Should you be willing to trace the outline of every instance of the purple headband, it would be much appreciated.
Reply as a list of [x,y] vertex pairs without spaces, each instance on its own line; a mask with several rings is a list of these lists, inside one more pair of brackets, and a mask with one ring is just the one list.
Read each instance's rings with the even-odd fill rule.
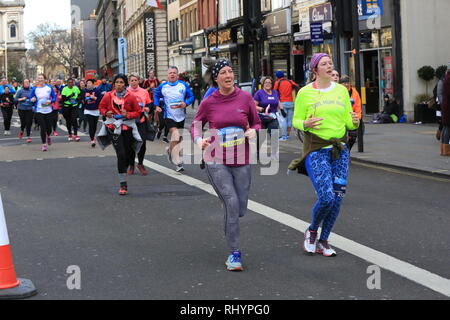
[[329,57],[329,55],[325,53],[316,53],[312,58],[310,64],[310,71],[313,72],[315,68],[317,68],[318,65],[321,59],[325,57]]

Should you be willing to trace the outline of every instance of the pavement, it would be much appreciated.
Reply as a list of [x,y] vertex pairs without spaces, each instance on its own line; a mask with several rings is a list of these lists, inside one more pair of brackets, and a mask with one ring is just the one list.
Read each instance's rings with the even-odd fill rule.
[[[364,151],[359,154],[357,142],[352,151],[352,160],[370,164],[386,166],[396,168],[405,169],[446,178],[450,178],[450,157],[444,157],[440,156],[440,143],[435,136],[438,126],[431,124],[416,125],[414,124],[373,124],[365,120]],[[294,151],[299,150],[299,143],[297,139],[291,138],[287,143],[281,143],[281,148],[288,149]]]

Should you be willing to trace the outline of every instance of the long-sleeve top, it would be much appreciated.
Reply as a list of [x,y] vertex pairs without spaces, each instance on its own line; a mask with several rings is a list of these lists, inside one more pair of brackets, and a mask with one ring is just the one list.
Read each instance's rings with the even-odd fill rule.
[[102,97],[102,92],[97,88],[90,89],[86,88],[85,90],[84,88],[84,96],[83,94],[84,99],[83,103],[85,110],[91,110],[89,111],[97,110],[99,109],[99,105]]
[[164,118],[172,119],[176,122],[181,122],[185,120],[186,115],[185,110],[180,108],[174,109],[172,107],[176,106],[183,102],[188,106],[194,102],[194,95],[192,91],[189,86],[184,82],[179,80],[173,83],[167,82],[159,86],[155,91],[154,98],[154,102],[155,106],[160,106],[160,99],[163,98],[165,106],[164,109]]
[[[30,97],[30,100],[34,98],[36,99],[34,106],[34,112],[38,113],[47,114],[53,112],[53,108],[51,104],[53,104],[56,100],[56,95],[53,89],[50,85],[47,84],[42,87],[37,86],[32,88],[32,93]],[[50,105],[46,105],[46,101],[50,101]]]
[[258,115],[253,97],[248,93],[236,87],[233,93],[227,96],[222,95],[219,91],[214,92],[208,99],[203,101],[191,126],[191,134],[194,141],[202,137],[203,133],[202,129],[208,122],[212,136],[210,140],[211,146],[206,151],[204,155],[205,161],[225,164],[229,166],[238,166],[250,164],[250,148],[248,140],[243,135],[247,129],[261,130],[261,121]]
[[81,93],[80,89],[75,86],[71,88],[67,87],[64,88],[61,94],[62,98],[61,100],[63,108],[64,107],[78,107],[80,103]]
[[[141,113],[137,98],[132,94],[127,91],[123,98],[116,97],[116,92],[112,91],[107,93],[102,99],[99,106],[100,113],[105,116],[108,111],[112,111],[114,115],[121,115],[121,111],[123,110],[127,112],[127,118],[124,120],[138,119]],[[130,129],[124,126],[121,130],[127,130]]]
[[0,105],[3,107],[13,107],[14,101],[14,94],[12,93],[2,93],[4,94],[0,94]]
[[[18,110],[28,111],[33,109],[34,103],[30,102],[30,98],[32,94],[32,88],[21,88],[17,93],[15,97],[15,100],[17,104]],[[21,101],[18,100],[23,98],[27,98],[25,99],[27,100]]]
[[6,86],[10,89],[10,93],[15,94],[16,92],[16,91],[11,85],[7,84],[5,85],[0,85],[0,94],[3,94],[4,92],[4,87]]
[[[353,124],[351,113],[353,111],[348,90],[340,84],[332,83],[329,89],[322,90],[316,89],[313,82],[307,86],[301,89],[295,102],[295,108],[293,122],[293,126],[299,130],[311,132],[313,134],[324,140],[339,139],[345,135],[347,130],[355,130],[359,127]],[[318,129],[308,129],[304,127],[304,122],[310,117],[323,119]]]
[[352,87],[349,92],[353,110],[358,116],[361,121],[362,118],[362,101],[359,93],[356,89]]

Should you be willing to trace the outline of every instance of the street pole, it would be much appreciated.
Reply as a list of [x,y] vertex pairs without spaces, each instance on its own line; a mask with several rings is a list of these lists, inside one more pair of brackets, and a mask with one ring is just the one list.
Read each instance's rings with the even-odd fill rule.
[[216,0],[216,56],[217,60],[219,57],[219,53],[218,49],[219,43],[219,0]]
[[[353,41],[353,45],[355,65],[355,85],[356,89],[361,97],[362,87],[361,75],[360,46],[360,40],[359,21],[358,4],[358,0],[352,0],[352,7]],[[357,141],[358,139],[358,152],[363,154],[364,150],[364,141],[363,126],[362,123],[359,127]]]
[[4,50],[5,58],[4,56],[5,72],[5,77],[7,80],[8,76],[8,65],[7,50],[8,52],[7,43],[7,22],[6,11],[3,11],[2,14],[4,21]]

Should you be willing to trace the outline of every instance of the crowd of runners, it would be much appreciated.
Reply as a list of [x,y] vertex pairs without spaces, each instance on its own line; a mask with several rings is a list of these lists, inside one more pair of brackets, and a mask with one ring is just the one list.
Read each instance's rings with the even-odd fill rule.
[[[286,78],[282,71],[276,74],[277,80],[265,76],[261,81],[261,89],[252,95],[236,86],[232,66],[228,60],[220,60],[211,65],[206,77],[209,84],[207,93],[198,99],[198,87],[181,79],[177,67],[171,65],[167,73],[167,80],[160,83],[153,74],[145,80],[136,75],[116,75],[111,82],[104,81],[69,79],[65,82],[49,80],[42,74],[34,81],[24,80],[21,87],[10,85],[4,78],[0,84],[0,104],[4,121],[5,135],[9,135],[13,110],[17,107],[21,125],[18,139],[26,138],[26,143],[31,143],[31,130],[34,122],[39,127],[43,152],[47,152],[52,143],[52,137],[58,135],[61,119],[64,119],[69,141],[80,142],[78,131],[88,129],[91,147],[112,145],[116,152],[120,196],[128,194],[128,176],[134,174],[136,168],[144,176],[148,174],[144,164],[146,142],[161,137],[168,143],[167,157],[178,173],[185,171],[180,144],[183,138],[180,130],[185,128],[186,109],[199,99],[199,106],[190,128],[192,140],[203,153],[202,167],[224,206],[224,226],[226,238],[230,251],[226,264],[229,271],[243,271],[241,253],[239,220],[246,214],[251,184],[250,146],[249,141],[256,138],[259,130],[266,129],[271,131],[281,129],[281,142],[289,140],[293,127],[304,132],[304,148],[303,157],[292,162],[289,169],[309,176],[318,198],[312,212],[312,224],[305,233],[303,248],[305,252],[312,254],[318,253],[328,257],[337,255],[328,243],[328,238],[339,214],[347,185],[350,149],[354,142],[353,132],[361,125],[361,101],[356,90],[352,89],[347,78],[336,75],[331,58],[326,54],[316,54],[311,61],[310,71],[313,76],[309,84],[302,88]],[[99,119],[102,125],[98,131]]]

